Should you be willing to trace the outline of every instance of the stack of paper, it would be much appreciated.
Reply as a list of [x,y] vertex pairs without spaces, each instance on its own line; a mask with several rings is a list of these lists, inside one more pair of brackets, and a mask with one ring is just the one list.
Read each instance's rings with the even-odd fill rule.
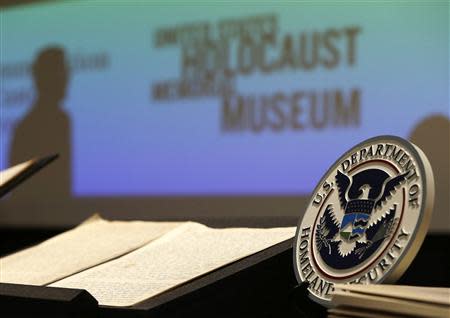
[[368,318],[377,317],[450,317],[450,288],[421,287],[392,285],[347,285],[337,284],[333,293],[332,300],[333,308],[328,311],[329,317],[366,317]]

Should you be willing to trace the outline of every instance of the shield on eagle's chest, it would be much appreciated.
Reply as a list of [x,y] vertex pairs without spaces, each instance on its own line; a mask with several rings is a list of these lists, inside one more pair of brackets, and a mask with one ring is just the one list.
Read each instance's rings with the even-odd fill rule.
[[372,210],[374,202],[371,200],[353,200],[348,202],[346,209],[345,214],[342,220],[340,228],[340,234],[341,238],[347,241],[352,241],[361,238],[364,234],[368,225]]
[[341,225],[340,229],[340,233],[341,237],[347,241],[352,241],[359,238],[363,236],[367,227],[370,215],[366,213],[352,213],[344,215]]

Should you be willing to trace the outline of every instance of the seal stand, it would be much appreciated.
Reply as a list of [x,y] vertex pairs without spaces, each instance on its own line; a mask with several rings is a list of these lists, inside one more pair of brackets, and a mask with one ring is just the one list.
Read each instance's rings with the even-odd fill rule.
[[290,300],[293,310],[297,312],[297,317],[311,318],[320,317],[326,317],[326,308],[316,303],[309,298],[308,293],[308,283],[303,282],[292,289],[289,295]]

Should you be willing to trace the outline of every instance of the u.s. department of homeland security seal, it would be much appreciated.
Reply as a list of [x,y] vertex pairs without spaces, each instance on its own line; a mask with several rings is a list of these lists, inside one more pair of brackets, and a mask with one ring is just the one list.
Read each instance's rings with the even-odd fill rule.
[[424,153],[416,146],[401,138],[393,136],[380,136],[362,142],[343,155],[328,171],[315,189],[302,220],[298,223],[294,246],[294,267],[298,282],[307,282],[310,295],[312,299],[324,305],[330,304],[330,294],[335,283],[371,284],[384,282],[391,283],[398,279],[407,268],[415,256],[427,232],[434,200],[434,181],[431,167]]

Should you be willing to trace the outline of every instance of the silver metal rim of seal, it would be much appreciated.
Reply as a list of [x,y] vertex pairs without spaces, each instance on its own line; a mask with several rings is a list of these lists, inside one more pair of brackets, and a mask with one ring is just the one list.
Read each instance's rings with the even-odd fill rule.
[[[345,153],[331,166],[318,183],[314,190],[306,208],[305,212],[298,222],[293,246],[294,250],[293,257],[293,262],[295,275],[298,282],[302,283],[298,261],[300,230],[314,199],[314,196],[319,190],[325,181],[336,168],[339,163],[354,153],[357,149],[382,142],[391,142],[399,145],[408,151],[414,158],[421,177],[421,183],[423,188],[420,203],[420,210],[418,220],[409,240],[406,244],[402,253],[377,283],[393,283],[399,279],[409,266],[414,259],[423,242],[429,226],[434,203],[435,186],[433,172],[428,159],[421,149],[412,143],[400,137],[388,135],[383,135],[368,139],[360,143],[353,147]],[[322,298],[315,295],[309,290],[309,297],[314,301],[327,307],[331,307],[331,299]],[[316,230],[313,227],[312,234]]]

